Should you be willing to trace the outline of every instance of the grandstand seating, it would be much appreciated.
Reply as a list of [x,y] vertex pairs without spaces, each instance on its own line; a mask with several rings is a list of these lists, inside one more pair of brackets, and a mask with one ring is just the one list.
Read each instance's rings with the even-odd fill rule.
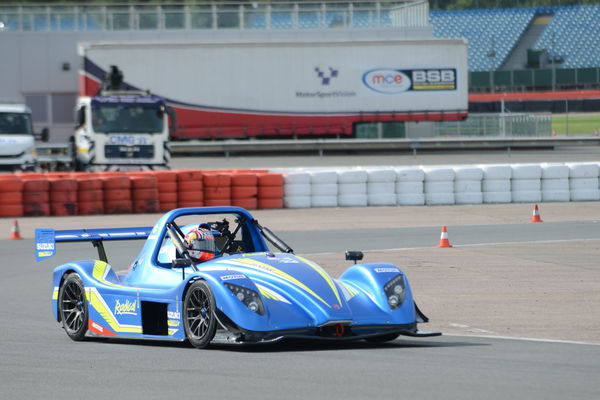
[[536,49],[544,49],[548,50],[550,57],[564,59],[563,68],[570,68],[595,67],[600,66],[600,5],[588,6],[557,7],[553,19],[535,45]]
[[[469,71],[485,71],[498,70],[536,15],[553,15],[552,21],[546,28],[534,47],[547,50],[550,58],[556,61],[564,61],[559,68],[583,68],[600,66],[600,4],[591,6],[570,6],[503,9],[489,9],[434,11],[430,12],[430,21],[434,28],[434,36],[439,37],[466,37],[469,41]],[[487,56],[493,48],[495,56]]]
[[518,8],[514,9],[484,9],[441,11],[431,11],[430,16],[430,21],[434,28],[434,36],[447,38],[464,37],[469,40],[468,53],[469,71],[478,71],[494,70],[499,68],[525,31],[535,15],[535,9],[529,8]]

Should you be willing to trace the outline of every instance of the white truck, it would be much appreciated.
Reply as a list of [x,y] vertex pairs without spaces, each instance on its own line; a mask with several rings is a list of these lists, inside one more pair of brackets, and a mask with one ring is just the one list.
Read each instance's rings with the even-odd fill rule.
[[35,169],[37,165],[35,142],[36,138],[44,141],[48,141],[48,129],[44,128],[40,134],[35,134],[33,130],[31,115],[31,111],[25,104],[0,103],[0,169],[11,171],[17,170],[30,171]]
[[171,137],[215,139],[258,137],[323,136],[328,135],[353,136],[355,125],[364,122],[387,122],[461,120],[467,117],[468,94],[467,45],[463,39],[351,39],[344,40],[230,41],[218,40],[202,42],[189,41],[125,42],[82,43],[79,48],[84,67],[80,73],[80,92],[89,95],[96,93],[109,66],[115,65],[127,72],[129,86],[148,89],[167,100],[177,111],[178,129]]
[[164,99],[123,85],[122,74],[116,66],[112,66],[111,71],[105,77],[105,85],[99,89],[97,95],[79,97],[76,106],[76,127],[72,142],[76,170],[86,171],[90,170],[159,169],[168,168],[170,160],[169,142],[170,126],[176,124],[175,115]]

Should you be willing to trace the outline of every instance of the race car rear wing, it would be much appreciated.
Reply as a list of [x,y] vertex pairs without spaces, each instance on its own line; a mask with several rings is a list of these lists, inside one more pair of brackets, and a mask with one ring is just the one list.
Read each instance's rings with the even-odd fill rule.
[[139,240],[148,238],[153,227],[130,227],[128,228],[85,229],[67,230],[41,229],[36,229],[35,234],[35,245],[36,261],[40,261],[51,257],[56,254],[56,242],[92,242],[93,246],[98,249],[98,255],[100,260],[107,262],[107,256],[103,245],[103,241],[108,240]]

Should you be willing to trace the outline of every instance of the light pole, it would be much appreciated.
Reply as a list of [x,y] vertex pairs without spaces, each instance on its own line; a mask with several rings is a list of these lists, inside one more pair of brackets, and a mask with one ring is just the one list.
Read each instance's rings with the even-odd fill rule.
[[556,59],[554,51],[555,51],[555,32],[553,31],[551,35],[551,51],[550,60],[552,72],[552,91],[556,91],[556,68],[555,63]]
[[493,34],[491,37],[491,44],[489,52],[488,50],[487,56],[490,60],[490,76],[491,92],[494,93],[495,91],[494,68],[495,64],[495,58],[496,54],[495,47],[495,37]]

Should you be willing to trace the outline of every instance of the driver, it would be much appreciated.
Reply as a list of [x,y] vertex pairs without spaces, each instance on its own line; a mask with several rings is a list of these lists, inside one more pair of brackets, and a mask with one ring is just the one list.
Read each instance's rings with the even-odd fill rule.
[[206,261],[213,259],[215,256],[215,240],[212,231],[203,227],[198,227],[188,233],[184,239],[186,248],[193,262],[197,264]]

